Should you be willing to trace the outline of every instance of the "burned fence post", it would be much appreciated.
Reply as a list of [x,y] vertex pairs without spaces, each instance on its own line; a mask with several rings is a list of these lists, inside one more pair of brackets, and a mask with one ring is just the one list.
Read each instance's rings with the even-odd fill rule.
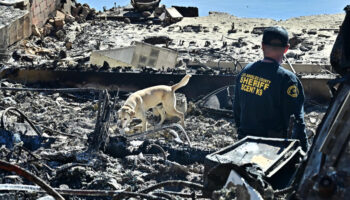
[[108,131],[109,129],[111,112],[114,108],[117,99],[119,94],[119,89],[115,97],[113,102],[111,102],[110,97],[110,96],[107,90],[104,90],[100,92],[99,97],[98,110],[94,132],[89,136],[89,151],[98,151],[103,143],[105,147],[108,142]]

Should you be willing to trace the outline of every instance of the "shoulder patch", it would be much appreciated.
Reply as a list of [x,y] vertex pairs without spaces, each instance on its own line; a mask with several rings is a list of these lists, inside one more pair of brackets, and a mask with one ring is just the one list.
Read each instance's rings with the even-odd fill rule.
[[299,90],[297,86],[295,85],[291,85],[287,90],[287,94],[290,96],[294,98],[297,98],[299,94]]

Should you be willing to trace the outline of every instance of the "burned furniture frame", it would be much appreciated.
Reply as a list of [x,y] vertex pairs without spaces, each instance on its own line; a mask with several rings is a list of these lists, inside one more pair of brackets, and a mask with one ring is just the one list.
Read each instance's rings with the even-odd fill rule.
[[[244,177],[248,177],[248,172],[243,169],[245,165],[250,165],[253,163],[257,164],[260,172],[263,176],[262,178],[275,189],[282,189],[290,186],[296,174],[296,170],[302,158],[305,154],[301,149],[298,140],[274,138],[268,138],[248,136],[236,143],[206,156],[204,178],[204,183],[206,194],[210,196],[210,193],[215,190],[219,189],[223,187],[229,174],[232,169]],[[255,182],[251,180],[247,180],[253,187],[259,185]],[[263,194],[263,187],[261,186],[257,188]],[[232,164],[238,167],[232,168]],[[215,168],[221,169],[216,171]]]

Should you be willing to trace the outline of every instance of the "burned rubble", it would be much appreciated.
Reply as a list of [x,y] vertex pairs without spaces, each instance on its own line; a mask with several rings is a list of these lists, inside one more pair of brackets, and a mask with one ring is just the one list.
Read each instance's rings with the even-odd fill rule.
[[[43,26],[32,26],[32,36],[16,43],[8,48],[10,58],[1,61],[0,104],[1,112],[0,159],[7,168],[0,172],[0,199],[50,199],[50,195],[58,199],[121,199],[125,198],[146,199],[247,199],[249,186],[229,186],[224,189],[218,188],[212,194],[207,194],[208,178],[217,176],[216,172],[227,173],[219,167],[209,172],[206,157],[238,141],[232,115],[232,88],[221,86],[233,84],[234,77],[245,64],[260,58],[260,37],[265,27],[276,24],[273,20],[242,19],[213,11],[208,17],[198,17],[198,9],[175,6],[167,8],[156,1],[133,1],[133,6],[115,7],[100,13],[86,5],[70,1],[50,15]],[[178,106],[186,106],[185,126],[176,125],[177,120],[168,119],[163,127],[152,127],[150,131],[142,133],[137,129],[123,135],[116,127],[117,118],[116,113],[131,92],[139,88],[148,86],[143,82],[123,88],[127,91],[119,91],[121,83],[115,84],[110,79],[123,76],[138,82],[135,74],[149,78],[149,85],[159,76],[162,84],[171,84],[185,73],[194,73],[194,84],[177,94]],[[336,15],[332,23],[323,28],[310,26],[306,29],[292,29],[291,50],[286,56],[294,64],[303,64],[296,70],[299,75],[330,75],[322,83],[336,76],[330,69],[327,51],[333,43],[338,32],[339,20],[343,15]],[[167,68],[162,67],[138,66],[131,63],[127,66],[113,66],[111,61],[103,61],[101,65],[91,64],[94,52],[128,47],[135,44],[152,45],[178,53],[173,67]],[[253,165],[245,165],[248,183],[254,185],[266,199],[278,198],[282,199],[292,192],[265,181],[261,169]],[[314,94],[307,99],[305,106],[308,140],[313,141],[318,126],[327,110],[327,105],[314,100]],[[147,115],[153,126],[160,120],[151,110]],[[300,70],[305,64],[317,64],[317,70]],[[315,90],[316,95],[323,96],[312,86],[321,84],[306,85],[306,91]],[[192,89],[213,80],[212,87]],[[287,26],[294,23],[292,19],[282,22]],[[25,79],[14,83],[15,78],[21,78],[21,72]],[[20,176],[25,168],[30,175]],[[40,186],[39,181],[46,183],[48,187]],[[87,73],[90,79],[82,79]],[[135,120],[131,125],[136,125],[140,122]],[[82,86],[88,88],[71,88]],[[260,181],[252,181],[253,177]],[[30,176],[38,178],[33,180]]]
[[[95,153],[87,151],[89,147],[88,137],[94,131],[98,106],[98,93],[94,91],[87,91],[83,93],[61,92],[19,91],[1,90],[2,121],[3,127],[1,136],[2,152],[1,159],[9,161],[26,168],[55,188],[65,189],[108,190],[124,190],[136,192],[148,186],[162,181],[175,180],[189,181],[200,184],[203,182],[204,164],[204,157],[208,154],[226,146],[236,141],[235,135],[236,131],[232,123],[232,119],[224,118],[212,118],[209,113],[202,112],[200,108],[193,106],[190,102],[186,119],[186,131],[191,142],[191,147],[186,143],[186,139],[181,132],[177,133],[183,142],[183,144],[175,142],[169,132],[162,131],[145,139],[141,137],[131,140],[120,135],[117,130],[110,133],[108,145]],[[324,109],[311,106],[307,110],[307,121],[315,127],[320,121]],[[8,184],[29,184],[28,180],[20,176],[2,172],[2,182]],[[14,106],[24,114],[30,122],[34,124],[35,130],[12,110],[5,112],[6,108]],[[124,100],[118,100],[112,112],[110,124],[115,124],[115,112]],[[24,86],[3,81],[0,87],[21,88]],[[192,190],[187,189],[179,190],[176,186],[174,192],[182,192],[191,195]],[[31,194],[24,193],[22,198],[32,198]],[[314,127],[308,131],[315,132]],[[166,187],[169,191],[173,187]]]
[[[193,54],[190,52],[213,52],[229,54],[234,57],[245,63],[253,61],[260,57],[260,52],[254,44],[259,44],[258,40],[261,33],[255,30],[263,30],[265,26],[277,24],[270,20],[264,20],[263,26],[253,28],[251,31],[248,24],[254,24],[254,19],[241,19],[220,13],[213,13],[207,17],[200,18],[186,17],[182,21],[166,26],[159,24],[148,24],[144,22],[123,23],[125,16],[119,14],[123,20],[111,19],[108,18],[111,14],[120,12],[139,13],[132,7],[118,7],[112,8],[108,11],[99,13],[90,8],[87,4],[82,5],[78,3],[72,6],[69,14],[58,10],[54,12],[43,27],[34,27],[32,36],[27,40],[19,42],[22,50],[25,48],[26,52],[16,52],[27,58],[19,60],[20,57],[16,56],[12,60],[8,61],[8,65],[16,67],[19,63],[38,64],[49,61],[65,59],[63,65],[58,65],[57,67],[68,65],[76,64],[76,59],[87,58],[93,50],[102,50],[123,47],[130,45],[132,41],[141,41],[146,40],[151,37],[166,36],[170,38],[163,42],[165,38],[159,37],[158,42],[150,41],[152,43],[179,51],[180,60],[198,60],[205,63],[211,60],[218,62],[231,61],[228,57],[221,56],[214,59],[210,56],[201,53],[197,54]],[[325,50],[329,51],[330,46],[333,44],[336,34],[331,28],[339,26],[340,22],[336,21],[326,29],[318,30],[318,35],[310,35],[302,30],[291,27],[291,31],[293,36],[291,40],[292,48],[289,57],[293,63],[301,62],[305,64],[310,63],[325,65],[329,63],[329,59],[324,59],[324,54]],[[227,25],[226,21],[234,22],[236,33],[226,33],[232,28],[232,24]],[[292,19],[283,23],[287,26],[294,23]],[[192,10],[181,9],[175,6],[182,12],[186,11],[193,14]],[[65,52],[67,58],[58,55],[61,52]],[[12,55],[16,49],[10,49],[9,55]],[[317,41],[321,46],[315,47],[314,41]],[[134,17],[138,19],[143,17],[141,12],[140,16]],[[330,37],[323,37],[323,35],[329,35]],[[159,12],[156,8],[155,13]],[[50,50],[46,51],[48,47]]]

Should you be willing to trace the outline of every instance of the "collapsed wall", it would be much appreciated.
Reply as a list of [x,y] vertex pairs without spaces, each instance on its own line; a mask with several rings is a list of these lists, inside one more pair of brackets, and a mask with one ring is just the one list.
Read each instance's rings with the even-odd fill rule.
[[50,14],[52,13],[61,6],[61,1],[59,0],[33,0],[33,2],[30,7],[30,11],[32,16],[32,24],[37,26],[38,27],[42,27],[46,22],[49,17]]
[[[5,53],[6,48],[16,42],[29,37],[32,33],[32,25],[39,27],[41,27],[45,24],[49,17],[56,9],[61,7],[61,0],[34,0],[30,2],[23,0],[14,1],[6,0],[1,0],[0,3],[0,54]],[[67,1],[66,5],[72,1]]]
[[25,38],[30,36],[31,34],[31,24],[30,15],[29,11],[25,10],[21,10],[16,8],[14,8],[11,6],[4,6],[0,5],[0,49],[4,49],[18,41]]

